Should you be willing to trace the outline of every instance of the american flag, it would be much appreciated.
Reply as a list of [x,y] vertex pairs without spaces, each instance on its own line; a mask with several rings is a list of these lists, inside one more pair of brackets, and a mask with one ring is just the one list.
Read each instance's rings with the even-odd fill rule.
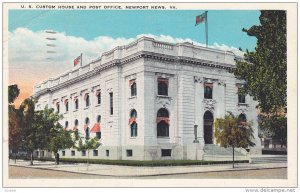
[[82,55],[78,56],[75,60],[74,58],[74,66],[75,66],[82,61],[81,60]]

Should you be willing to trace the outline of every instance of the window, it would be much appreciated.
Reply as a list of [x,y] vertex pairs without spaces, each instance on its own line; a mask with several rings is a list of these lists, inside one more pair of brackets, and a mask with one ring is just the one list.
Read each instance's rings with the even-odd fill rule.
[[245,95],[244,94],[240,94],[241,89],[239,87],[238,92],[238,103],[246,103],[245,99]]
[[60,104],[58,103],[56,103],[57,111],[57,113],[60,113]]
[[74,124],[76,128],[78,125],[79,124],[77,119],[75,119]]
[[135,121],[131,124],[130,128],[131,126],[131,137],[137,137],[137,124]]
[[162,78],[158,78],[158,95],[168,96],[168,79]]
[[101,139],[101,132],[96,132],[96,138]]
[[36,155],[38,158],[39,154],[39,151],[36,151]]
[[86,156],[86,151],[84,150],[82,150],[81,153],[82,156]]
[[131,80],[130,82],[131,94],[132,97],[137,95],[137,89],[135,80]]
[[205,83],[204,86],[204,98],[207,99],[212,99],[213,97],[213,84],[211,83]]
[[161,156],[164,157],[171,156],[171,149],[161,149]]
[[106,156],[109,157],[109,150],[106,150]]
[[68,121],[65,121],[65,129],[69,128],[68,127]]
[[111,92],[110,94],[109,92],[110,104],[110,115],[113,115],[113,92]]
[[84,129],[85,129],[86,139],[89,139],[90,137],[90,130],[88,126],[90,122],[88,116],[85,120],[85,124]]
[[238,122],[240,123],[244,123],[248,121],[247,120],[245,114],[240,114],[238,118]]
[[137,125],[136,121],[137,113],[135,109],[132,109],[130,113],[130,117],[129,121],[130,129],[131,137],[136,137],[137,135]]
[[62,154],[62,156],[65,156],[65,151],[63,149]]
[[66,99],[64,103],[65,103],[65,111],[68,112],[69,110],[69,103],[67,99]]
[[89,94],[85,94],[85,97],[86,107],[89,107],[90,105],[90,99]]
[[44,151],[41,151],[41,157],[44,157]]
[[126,150],[126,156],[128,157],[132,157],[133,153],[132,154],[132,150]]
[[71,152],[71,156],[75,156],[75,151],[73,149]]
[[168,137],[169,135],[169,115],[168,111],[164,108],[161,108],[157,113],[157,120],[156,118],[157,126],[157,137]]
[[76,111],[79,107],[79,104],[78,99],[76,96],[74,100],[75,106]]
[[97,118],[96,122],[97,120],[97,123],[99,123],[101,122],[101,115],[98,115]]
[[93,150],[93,156],[98,156],[98,150]]
[[96,93],[97,99],[97,104],[101,104],[101,92],[97,91]]
[[[99,128],[99,131],[96,132],[96,138],[101,139],[101,132]],[[101,117],[102,116],[98,115],[96,120],[98,125],[100,126],[101,118]]]

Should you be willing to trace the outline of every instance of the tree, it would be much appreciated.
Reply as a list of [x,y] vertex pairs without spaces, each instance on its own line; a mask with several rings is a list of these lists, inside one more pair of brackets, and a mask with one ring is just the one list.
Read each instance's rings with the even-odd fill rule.
[[89,161],[88,163],[89,159],[89,154],[90,150],[93,150],[98,148],[101,144],[99,141],[99,139],[95,137],[96,138],[85,138],[85,141],[83,142],[81,137],[79,136],[78,132],[76,132],[74,138],[79,140],[75,142],[78,144],[74,147],[78,150],[76,151],[87,151],[88,155],[87,164],[88,167]]
[[253,134],[253,130],[251,126],[253,124],[243,121],[239,120],[239,118],[234,116],[231,112],[227,112],[229,113],[223,118],[216,119],[215,124],[215,130],[214,134],[216,139],[217,144],[221,144],[219,145],[226,148],[230,146],[233,150],[233,169],[234,167],[234,148],[246,148],[250,146],[254,146],[256,144],[251,141],[254,137]]
[[21,137],[22,139],[22,144],[25,149],[29,152],[31,153],[30,156],[31,159],[30,164],[33,165],[33,152],[36,148],[36,139],[34,134],[36,132],[33,127],[34,115],[35,114],[34,109],[35,109],[34,102],[32,99],[28,98],[21,103],[19,110],[19,115],[22,131]]
[[287,117],[283,115],[275,115],[269,116],[261,115],[259,116],[259,120],[258,122],[260,127],[262,131],[262,136],[260,137],[271,137],[276,140],[280,142],[281,146],[282,149],[283,147],[283,145],[287,146]]
[[10,85],[8,88],[8,96],[9,104],[13,103],[17,97],[18,97],[20,93],[20,88],[19,90],[18,85],[14,84],[15,85]]
[[15,109],[14,105],[11,105],[11,103],[13,103],[19,94],[19,89],[17,85],[10,85],[8,88],[8,95],[9,103],[8,107],[9,119],[9,148],[14,155],[15,159],[15,163],[16,162],[17,156],[16,157],[19,148],[21,144],[22,139],[21,138],[21,132],[20,123],[19,110],[17,109]]
[[248,29],[243,29],[249,36],[253,36],[257,38],[257,45],[254,52],[246,51],[245,57],[246,61],[237,61],[236,69],[234,71],[235,77],[246,81],[246,85],[241,89],[241,93],[248,94],[254,98],[254,100],[258,101],[258,106],[261,112],[265,114],[279,114],[283,111],[287,104],[287,62],[286,31],[286,11],[261,10],[260,21],[261,25],[257,26],[255,25]]
[[66,149],[70,148],[74,146],[74,142],[71,136],[71,131],[67,131],[61,128],[57,130],[55,129],[54,128],[51,134],[52,137],[51,137],[49,145],[49,149],[53,152],[54,152],[56,159],[57,164],[59,164],[58,152],[59,150]]

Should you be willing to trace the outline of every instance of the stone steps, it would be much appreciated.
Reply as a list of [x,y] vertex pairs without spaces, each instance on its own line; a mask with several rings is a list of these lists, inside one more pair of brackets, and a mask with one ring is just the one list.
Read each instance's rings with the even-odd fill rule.
[[287,156],[285,155],[264,155],[260,156],[251,156],[250,159],[250,163],[282,163],[287,162]]
[[[228,156],[232,156],[232,148],[224,148],[217,145],[211,144],[206,144],[203,149],[205,153],[205,155],[217,155]],[[239,152],[235,150],[235,156],[246,156],[240,152]]]

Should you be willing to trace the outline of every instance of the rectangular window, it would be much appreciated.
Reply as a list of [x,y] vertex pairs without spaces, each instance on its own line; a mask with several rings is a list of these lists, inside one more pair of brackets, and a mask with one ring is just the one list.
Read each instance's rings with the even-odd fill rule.
[[106,156],[109,157],[109,150],[106,150]]
[[97,95],[97,104],[101,104],[101,93],[100,91]]
[[126,150],[126,156],[128,157],[132,157],[133,153],[132,150]]
[[211,83],[204,83],[204,98],[207,99],[212,99],[213,97],[213,84]]
[[78,99],[76,99],[75,102],[75,109],[77,110],[79,107]]
[[113,115],[113,92],[111,92],[110,94],[109,92],[110,102],[110,115]]
[[161,149],[161,156],[164,157],[171,156],[171,149]]
[[96,132],[96,138],[101,139],[101,132]]
[[36,151],[36,155],[38,158],[39,154],[39,151]]
[[66,108],[66,112],[70,111],[69,110],[69,103],[67,101],[65,107]]
[[65,151],[63,149],[62,154],[62,156],[65,156]]
[[84,150],[82,150],[81,154],[82,156],[86,156],[86,151]]
[[75,156],[75,151],[73,149],[71,152],[71,156]]
[[158,78],[157,82],[158,84],[158,95],[168,96],[168,87],[169,83],[168,79],[164,78]]
[[41,157],[44,157],[44,151],[41,151]]
[[93,156],[98,156],[98,150],[93,150]]
[[131,95],[132,97],[137,95],[137,89],[135,80],[131,80],[129,81],[130,83]]

